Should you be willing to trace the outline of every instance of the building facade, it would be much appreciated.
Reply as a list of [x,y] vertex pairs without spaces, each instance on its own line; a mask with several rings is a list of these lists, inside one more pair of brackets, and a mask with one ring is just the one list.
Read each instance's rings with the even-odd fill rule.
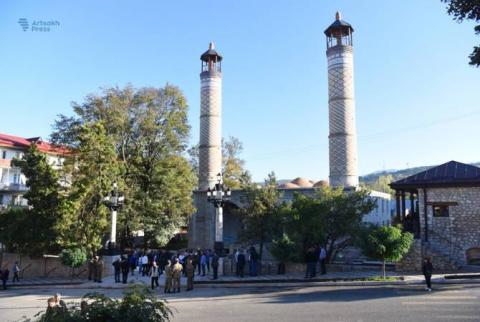
[[[422,249],[413,251],[419,256],[432,256],[434,267],[447,270],[459,268],[467,265],[480,264],[480,168],[455,161],[451,161],[392,183],[391,187],[396,190],[396,215],[403,224],[405,230],[412,232],[418,241],[416,245]],[[413,261],[420,262],[422,258],[415,258]]]
[[61,167],[64,161],[64,150],[59,149],[44,141],[40,137],[28,138],[24,138],[16,136],[4,134],[0,134],[0,211],[12,206],[27,206],[27,201],[23,198],[23,194],[27,191],[26,180],[20,169],[12,165],[12,159],[21,159],[32,144],[36,144],[37,148],[42,152],[46,154],[48,162],[55,168]]

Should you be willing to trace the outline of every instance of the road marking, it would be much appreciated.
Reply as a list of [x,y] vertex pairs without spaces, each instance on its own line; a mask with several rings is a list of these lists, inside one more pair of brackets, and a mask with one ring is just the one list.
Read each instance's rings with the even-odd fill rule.
[[478,321],[478,316],[462,315],[444,315],[440,316],[436,316],[437,319],[446,319],[450,321],[453,320],[473,320]]
[[423,300],[426,299],[441,299],[439,300],[446,299],[477,299],[477,296],[467,296],[459,295],[461,296],[455,295],[434,295],[430,296],[420,296],[415,298],[419,298]]
[[456,302],[450,301],[452,302],[446,301],[438,301],[434,302],[426,301],[418,301],[412,302],[406,301],[408,302],[401,302],[402,305],[478,305],[478,302]]

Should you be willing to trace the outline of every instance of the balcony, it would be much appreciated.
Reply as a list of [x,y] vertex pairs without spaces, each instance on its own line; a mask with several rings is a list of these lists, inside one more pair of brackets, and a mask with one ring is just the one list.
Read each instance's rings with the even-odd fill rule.
[[28,189],[26,185],[24,184],[6,183],[0,183],[0,191],[4,191],[21,192],[26,192]]

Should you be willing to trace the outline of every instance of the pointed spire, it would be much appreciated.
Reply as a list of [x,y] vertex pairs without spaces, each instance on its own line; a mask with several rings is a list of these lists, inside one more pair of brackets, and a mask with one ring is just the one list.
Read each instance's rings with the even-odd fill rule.
[[337,11],[336,14],[336,20],[341,20],[341,15],[340,11]]

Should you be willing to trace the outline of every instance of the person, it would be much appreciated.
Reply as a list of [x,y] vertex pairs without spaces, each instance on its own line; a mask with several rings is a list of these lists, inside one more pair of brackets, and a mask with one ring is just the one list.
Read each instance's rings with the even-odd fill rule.
[[114,275],[115,283],[120,283],[120,277],[121,265],[121,261],[123,261],[123,255],[121,258],[117,258],[112,264],[112,265],[114,268]]
[[12,270],[13,272],[13,277],[12,282],[14,283],[16,280],[18,283],[19,279],[19,276],[20,268],[17,261],[16,263],[15,261],[15,263]]
[[309,247],[307,250],[305,257],[306,265],[306,271],[305,278],[310,278],[315,277],[315,273],[316,259],[315,251],[314,247]]
[[219,261],[219,257],[216,252],[215,252],[212,257],[212,262],[213,278],[215,281],[218,277],[218,273]]
[[179,259],[177,257],[175,260],[175,263],[172,268],[173,289],[173,292],[178,291],[176,292],[180,292],[180,279],[182,274],[183,268],[183,266],[179,263]]
[[7,267],[6,266],[2,272],[1,273],[1,277],[4,291],[5,290],[7,289],[7,283],[9,276],[9,271]]
[[151,278],[151,286],[152,290],[157,287],[159,286],[158,280],[159,278],[159,270],[156,261],[154,261],[153,260],[152,265],[149,271],[149,274]]
[[61,299],[61,297],[60,293],[56,293],[54,296],[55,303],[56,307],[58,307],[60,312],[65,312],[67,311],[67,307],[65,302]]
[[128,262],[130,266],[131,271],[131,275],[134,276],[134,272],[136,267],[137,261],[137,259],[134,253],[132,253],[128,258]]
[[237,276],[241,277],[242,279],[244,276],[244,268],[246,261],[245,254],[244,256],[243,250],[241,250],[238,255],[237,258]]
[[104,265],[103,261],[99,256],[95,256],[95,268],[94,273],[95,271],[94,280],[95,282],[102,283],[103,269],[103,265]]
[[187,291],[193,290],[193,281],[195,273],[195,268],[191,259],[190,258],[187,262],[186,268],[187,280]]
[[164,268],[165,276],[165,280],[164,293],[170,293],[172,288],[172,273],[171,260],[169,259],[168,258],[166,266]]
[[249,261],[249,272],[250,276],[257,276],[257,263],[259,256],[254,246],[251,246],[249,252],[250,252]]
[[201,253],[200,250],[198,250],[193,254],[192,263],[195,268],[199,267],[198,268],[198,275],[202,274],[201,273],[201,265],[200,261],[201,257]]
[[[122,282],[123,284],[127,284],[128,275],[130,264],[131,264],[129,260],[122,256],[122,260],[121,260],[120,264],[122,275]],[[133,271],[135,268],[135,267],[131,270]]]
[[205,252],[203,252],[200,258],[200,262],[202,274],[202,276],[205,276],[206,274],[207,260],[207,256]]
[[324,247],[323,246],[320,248],[319,257],[320,267],[320,271],[321,275],[325,275],[326,273],[326,251]]
[[423,274],[425,278],[426,286],[427,286],[425,290],[427,291],[431,291],[431,278],[433,270],[433,266],[429,257],[425,257],[423,262],[422,269]]
[[211,258],[212,258],[211,250],[209,248],[206,252],[207,262],[207,274],[210,275]]
[[147,273],[148,261],[148,257],[145,253],[141,258],[142,274],[142,276],[145,276]]
[[92,256],[88,263],[88,280],[90,280],[91,281],[95,274],[94,275],[95,265],[95,258],[96,257]]
[[57,309],[56,301],[55,301],[54,297],[51,297],[47,299],[47,307],[45,316],[46,320],[46,321],[50,321],[56,315]]

